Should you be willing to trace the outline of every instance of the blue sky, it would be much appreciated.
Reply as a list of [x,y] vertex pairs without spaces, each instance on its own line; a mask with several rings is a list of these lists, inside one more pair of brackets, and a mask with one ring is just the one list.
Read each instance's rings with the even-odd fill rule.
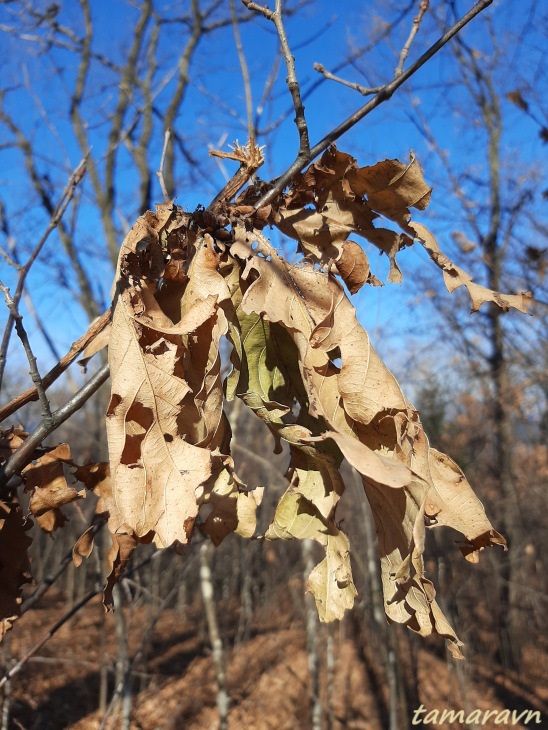
[[[472,168],[482,178],[485,168],[485,153],[469,100],[458,86],[459,72],[452,52],[447,46],[400,91],[339,141],[338,147],[354,155],[362,166],[393,156],[405,161],[413,148],[435,190],[428,216],[416,213],[416,218],[430,224],[444,246],[451,247],[449,232],[464,229],[458,207],[444,189],[444,170],[411,120],[420,111],[457,170]],[[305,101],[311,143],[315,142],[365,101],[358,93],[333,82],[324,82],[308,96],[307,91],[319,78],[312,65],[318,61],[331,71],[355,48],[364,46],[372,31],[409,9],[397,29],[359,61],[341,70],[339,75],[362,84],[376,84],[391,79],[399,51],[409,31],[418,2],[368,3],[349,0],[335,9],[333,3],[322,0],[307,5],[286,24]],[[5,107],[37,147],[39,169],[59,190],[81,156],[69,120],[69,96],[77,69],[75,55],[57,48],[38,55],[35,43],[1,32],[0,41],[4,58],[3,82]],[[199,203],[206,205],[225,181],[217,164],[207,157],[207,147],[246,139],[244,93],[231,28],[220,30],[201,42],[191,72],[191,82],[177,127],[204,166],[200,180],[190,180],[183,162],[178,166],[179,184],[177,203],[191,210]],[[528,0],[518,5],[508,0],[497,0],[486,12],[491,24],[477,18],[464,32],[465,41],[489,58],[493,48],[489,28],[504,51],[496,79],[501,97],[519,87],[534,106],[545,94],[542,33],[547,28],[540,4]],[[419,266],[424,266],[426,257],[414,249],[402,253],[399,265],[408,276],[403,285],[363,290],[353,298],[361,319],[382,352],[401,362],[401,349],[427,308],[418,309],[413,277]],[[86,327],[86,320],[69,290],[76,283],[54,234],[28,281],[33,301],[63,353]],[[47,221],[26,178],[20,152],[0,147],[0,193],[10,216],[10,224],[20,250],[29,250]],[[106,252],[89,180],[85,182],[74,236],[98,298],[107,303],[113,271]],[[118,61],[127,53],[138,11],[125,0],[93,0],[92,12],[96,33],[93,49]],[[505,122],[502,150],[511,170],[536,171],[544,149],[538,141],[538,126],[520,110],[503,99]],[[115,102],[114,75],[99,64],[92,65],[84,113],[89,125],[93,157],[99,160],[106,148],[108,129],[105,119]],[[270,25],[263,19],[241,25],[242,41],[250,71],[255,106],[259,101],[276,53],[277,40]],[[260,175],[266,179],[280,174],[296,155],[298,140],[291,114],[267,139],[267,161]],[[121,231],[135,219],[135,173],[131,159],[121,146],[117,172],[117,222]],[[158,73],[158,88],[173,71],[184,35],[181,25],[168,26],[160,44],[161,64]],[[287,110],[289,98],[284,82],[285,69],[282,63],[270,100],[265,109],[262,127]],[[415,60],[440,34],[430,13],[426,15],[407,62]],[[58,21],[79,31],[82,24],[78,3],[62,2]],[[25,318],[44,371],[54,363],[29,315]],[[148,162],[157,169],[163,138],[157,126]],[[0,26],[19,24],[12,14],[18,4],[0,5]],[[186,11],[188,3],[158,3],[158,10],[171,16]],[[371,261],[376,274],[385,278],[388,264],[371,251]],[[156,97],[160,108],[169,100],[172,79]],[[2,278],[13,284],[13,276],[1,259]],[[0,125],[0,141],[11,138]],[[472,5],[459,2],[462,11]],[[29,35],[45,32],[39,27]],[[0,309],[0,325],[6,312]],[[226,172],[235,170],[228,162]]]

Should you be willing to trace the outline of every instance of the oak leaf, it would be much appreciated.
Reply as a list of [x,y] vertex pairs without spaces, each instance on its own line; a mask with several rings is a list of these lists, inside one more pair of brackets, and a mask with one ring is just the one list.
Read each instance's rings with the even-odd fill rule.
[[13,497],[6,501],[0,501],[0,641],[19,616],[22,602],[22,586],[32,581],[28,551],[32,539],[27,533],[33,523],[23,517],[17,498]]
[[494,302],[503,312],[513,308],[523,313],[528,313],[532,298],[532,294],[528,292],[510,295],[500,293],[487,288],[472,281],[471,277],[463,270],[454,264],[441,250],[436,240],[424,225],[417,223],[412,223],[408,225],[415,233],[417,238],[428,253],[433,262],[443,271],[443,277],[447,290],[451,293],[461,286],[465,286],[472,302],[472,312],[478,311],[485,302]]
[[112,393],[107,415],[107,427],[117,524],[109,523],[109,529],[120,543],[120,531],[141,540],[148,539],[151,533],[157,545],[167,546],[176,541],[187,543],[199,508],[194,490],[211,476],[211,452],[185,441],[178,427],[184,397],[192,391],[184,376],[183,362],[185,351],[180,335],[189,335],[215,315],[215,298],[209,296],[188,308],[178,323],[174,323],[161,309],[154,295],[163,271],[163,256],[159,238],[162,220],[151,214],[139,219],[126,238],[120,254],[113,312],[109,359],[112,381]]
[[35,460],[22,471],[26,491],[31,493],[29,507],[41,528],[46,532],[51,533],[60,527],[66,522],[66,518],[60,508],[78,499],[84,498],[86,493],[82,490],[78,492],[68,485],[64,473],[63,464],[71,464],[71,454],[69,444],[60,444]]

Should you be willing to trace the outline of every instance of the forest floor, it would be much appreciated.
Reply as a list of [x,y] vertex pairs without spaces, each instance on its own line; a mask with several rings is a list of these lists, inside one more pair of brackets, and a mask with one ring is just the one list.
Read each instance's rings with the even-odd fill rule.
[[[95,730],[121,727],[119,703],[104,722],[105,708],[112,698],[117,652],[115,621],[111,613],[105,619],[99,599],[94,599],[57,633],[11,682],[10,728],[29,730]],[[233,642],[228,652],[228,688],[231,704],[229,730],[297,730],[310,728],[309,677],[305,630],[302,617],[272,611],[256,613],[246,641]],[[217,727],[215,672],[202,619],[197,610],[182,616],[171,610],[164,610],[146,643],[146,653],[135,665],[132,686],[131,730],[204,730]],[[440,642],[416,642],[418,677],[417,697],[428,712],[446,709],[473,711],[540,711],[542,724],[531,718],[529,723],[501,722],[502,714],[475,725],[495,729],[507,724],[516,727],[548,727],[548,686],[545,657],[539,646],[526,648],[522,672],[506,673],[487,659],[461,663],[459,668],[440,651]],[[382,658],[360,650],[350,621],[343,621],[332,631],[334,665],[329,683],[326,678],[325,659],[327,628],[320,628],[321,697],[323,708],[330,708],[331,729],[383,730],[388,726],[387,709],[388,692],[376,669]],[[17,659],[44,634],[67,609],[61,598],[49,595],[41,606],[22,617],[10,635],[10,652]],[[130,658],[139,650],[149,622],[150,608],[134,608],[127,618]],[[444,722],[431,715],[429,726],[450,729],[473,726]],[[226,627],[224,634],[234,640],[235,628]],[[99,708],[102,687],[104,708]]]

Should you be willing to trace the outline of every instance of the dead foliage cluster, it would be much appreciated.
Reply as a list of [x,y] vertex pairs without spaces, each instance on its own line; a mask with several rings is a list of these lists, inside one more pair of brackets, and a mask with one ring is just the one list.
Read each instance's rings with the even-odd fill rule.
[[[448,291],[465,286],[475,312],[486,302],[526,312],[528,294],[504,295],[476,284],[444,255],[424,225],[411,221],[410,208],[425,209],[432,194],[413,155],[407,164],[392,159],[361,168],[351,156],[332,147],[295,179],[290,188],[265,206],[254,206],[266,189],[264,183],[250,184],[232,203],[225,200],[190,214],[174,204],[159,205],[137,220],[121,246],[113,292],[111,328],[94,349],[108,342],[112,389],[106,419],[111,464],[73,465],[67,444],[40,451],[22,474],[30,499],[30,511],[43,529],[51,532],[63,524],[62,506],[86,495],[66,484],[66,465],[80,482],[100,496],[96,519],[107,519],[112,541],[104,600],[107,607],[112,605],[112,589],[138,544],[154,542],[159,547],[187,545],[197,527],[217,545],[232,531],[247,538],[316,540],[326,553],[307,580],[322,622],[340,618],[355,600],[348,539],[335,518],[337,505],[345,488],[339,471],[343,458],[360,473],[378,534],[386,615],[423,635],[437,633],[446,638],[454,656],[460,656],[459,641],[436,602],[434,587],[425,575],[423,557],[426,529],[447,525],[463,534],[462,553],[474,563],[483,547],[506,542],[493,528],[462,471],[449,457],[430,447],[418,414],[372,346],[349,298],[364,285],[381,286],[362,247],[368,243],[390,259],[389,282],[402,281],[396,257],[404,248],[421,244],[442,272]],[[289,447],[288,486],[264,535],[256,535],[256,513],[264,487],[244,484],[236,474],[231,453],[231,431],[224,404],[238,397],[269,427],[276,451],[283,440]],[[27,552],[29,523],[14,497],[0,506],[0,553],[11,557],[0,564],[3,633],[17,616],[23,584],[30,580]],[[291,264],[264,233],[270,226],[296,242],[300,259]],[[15,430],[3,432],[0,454],[4,462],[25,435]],[[88,530],[73,549],[77,564],[90,554],[94,543]],[[242,164],[259,153],[256,149],[238,148]],[[223,365],[228,342],[231,370],[224,378]]]

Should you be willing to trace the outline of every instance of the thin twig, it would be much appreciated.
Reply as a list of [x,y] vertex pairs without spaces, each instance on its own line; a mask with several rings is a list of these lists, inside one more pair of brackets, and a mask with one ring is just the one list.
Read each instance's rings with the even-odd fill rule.
[[[56,566],[54,570],[50,573],[38,584],[33,592],[21,605],[20,614],[22,615],[34,607],[45,594],[64,572],[73,561],[73,547],[65,555],[60,563]],[[106,523],[106,520],[101,520],[93,523],[89,534],[92,539],[96,536]]]
[[419,29],[424,14],[428,11],[430,3],[429,0],[421,0],[419,8],[419,12],[413,21],[413,24],[409,36],[400,53],[398,64],[395,70],[394,78],[396,78],[402,74],[405,61],[407,58],[410,48]]
[[[18,673],[25,665],[57,632],[71,618],[92,599],[102,592],[102,587],[91,591],[79,601],[53,625],[39,641],[28,650],[25,654],[0,680],[0,689]],[[156,551],[150,556],[133,567],[120,577],[121,581],[149,563],[161,554],[165,553],[167,549],[161,549]]]
[[382,86],[374,87],[365,87],[355,82],[350,82],[327,71],[323,65],[319,63],[314,63],[313,68],[326,79],[334,81],[354,90],[365,96],[379,93],[383,88]]
[[230,200],[253,175],[263,163],[264,159],[262,151],[264,148],[249,144],[249,143],[242,147],[236,141],[232,152],[226,152],[214,150],[210,150],[209,155],[223,159],[230,159],[241,162],[238,170],[208,206],[207,210],[214,213],[221,207],[223,202]]
[[[84,158],[71,175],[59,202],[54,210],[44,233],[24,266],[19,269],[19,275],[16,289],[12,299],[17,307],[22,295],[26,278],[30,269],[48,238],[51,232],[57,227],[73,197],[76,189],[86,173],[86,158]],[[6,362],[8,346],[15,321],[14,315],[10,313],[0,348],[0,388],[2,383]]]
[[235,4],[235,0],[230,0],[230,5],[235,43],[241,69],[244,88],[246,107],[246,114],[249,142],[254,147],[256,137],[253,116],[253,107],[252,92],[249,71],[244,51],[239,28],[239,24],[236,12]]
[[166,184],[164,178],[164,169],[167,150],[169,143],[171,135],[171,130],[169,127],[165,132],[164,137],[164,141],[159,168],[156,173],[161,188],[165,203],[168,203],[170,199],[167,191]]
[[101,591],[94,590],[90,592],[78,602],[52,626],[44,636],[33,646],[28,650],[25,654],[0,680],[0,688],[15,676],[25,665],[45,644],[49,639],[53,637],[61,627],[96,595]]
[[[72,344],[69,350],[59,361],[42,379],[42,383],[46,389],[50,387],[71,364],[78,356],[105,328],[110,323],[111,311],[109,308],[98,318],[92,323],[84,335],[74,342]],[[38,400],[38,395],[36,387],[33,387],[18,396],[4,406],[0,408],[0,423],[8,417],[30,402]]]
[[51,422],[47,425],[44,421],[31,433],[23,443],[11,456],[5,465],[0,468],[0,487],[4,487],[12,476],[20,471],[33,457],[34,451],[42,442],[49,435],[77,411],[81,408],[84,403],[90,398],[109,377],[109,367],[106,363],[95,374],[64,406],[52,413]]
[[[136,673],[134,667],[143,657],[146,645],[150,638],[164,608],[179,589],[179,583],[177,583],[168,593],[161,602],[151,619],[148,626],[144,632],[139,646],[132,658],[129,659],[127,668],[124,674],[124,678],[115,689],[113,695],[101,722],[99,730],[103,730],[106,726],[106,721],[113,711],[122,692],[125,681],[129,680],[129,675]],[[192,564],[191,558],[187,562],[182,572],[181,578],[189,569]],[[129,582],[129,573],[123,578]]]
[[290,167],[276,180],[271,188],[255,203],[254,208],[257,210],[271,202],[293,179],[308,163],[326,149],[335,141],[375,109],[390,98],[397,89],[401,86],[426,63],[466,25],[493,2],[493,0],[479,0],[470,11],[466,14],[445,33],[413,64],[409,68],[383,87],[379,93],[329,133],[311,149],[308,158],[297,157]]
[[16,304],[11,296],[9,288],[7,288],[0,279],[0,290],[4,295],[5,301],[15,324],[15,328],[18,336],[22,344],[29,363],[31,377],[35,385],[36,392],[40,401],[42,412],[43,423],[50,424],[52,417],[50,404],[46,394],[44,384],[39,372],[36,358],[34,354],[25,328],[23,324],[23,318],[18,309]]
[[256,3],[249,0],[241,0],[248,9],[259,13],[274,23],[279,38],[282,51],[286,63],[287,73],[286,81],[292,98],[295,111],[295,123],[298,131],[300,143],[298,156],[306,160],[310,159],[310,148],[308,127],[305,116],[305,111],[301,96],[301,91],[296,75],[294,58],[291,51],[283,22],[282,11],[282,0],[275,0],[275,10],[271,11],[266,7],[261,7]]

